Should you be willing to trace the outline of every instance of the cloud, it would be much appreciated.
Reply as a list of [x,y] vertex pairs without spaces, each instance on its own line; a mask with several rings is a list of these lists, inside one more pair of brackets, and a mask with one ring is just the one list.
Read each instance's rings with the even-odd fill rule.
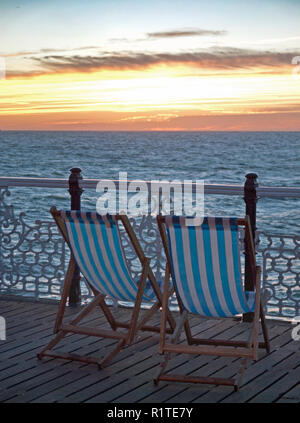
[[[222,36],[227,34],[227,31],[223,30],[208,30],[193,28],[183,29],[167,31],[146,33],[146,38],[136,39],[135,40],[124,38],[113,38],[109,39],[109,42],[126,42],[130,43],[135,42],[146,41],[150,39],[171,38],[179,37],[202,36]],[[83,47],[69,48],[44,48],[39,50],[33,51],[22,51],[3,55],[3,57],[17,57],[38,55],[42,54],[59,53],[74,51],[99,49],[99,46],[81,46]]]
[[227,31],[221,30],[214,30],[192,29],[183,29],[181,30],[175,30],[159,32],[153,32],[146,34],[150,38],[170,38],[181,37],[200,36],[222,36],[227,34]]
[[270,66],[287,65],[291,63],[291,58],[295,56],[297,52],[285,52],[259,51],[244,49],[226,48],[220,49],[212,49],[204,51],[198,51],[171,53],[118,52],[108,52],[103,54],[83,56],[77,55],[66,56],[56,55],[47,55],[41,58],[35,58],[38,62],[47,68],[57,70],[63,69],[68,70],[72,69],[89,71],[97,69],[131,69],[148,67],[153,65],[166,64],[189,64],[201,68],[227,69],[238,68],[245,68],[257,66]]
[[149,114],[150,120],[145,115],[143,119],[129,119],[136,116],[136,112],[128,113],[121,112],[93,111],[64,112],[58,111],[51,113],[46,113],[42,116],[38,113],[6,115],[4,114],[0,115],[0,125],[3,130],[58,130],[81,130],[85,131],[89,130],[112,131],[142,131],[149,130],[178,131],[264,131],[300,131],[300,112],[297,110],[290,113],[260,113],[250,114],[244,113],[233,114],[225,113],[221,115],[213,114],[212,115],[198,114],[169,117],[169,119],[161,120],[159,116],[156,121],[152,110]]
[[21,77],[26,78],[30,78],[32,77],[44,75],[45,74],[50,72],[39,70],[41,71],[35,70],[29,71],[31,70],[25,71],[11,70],[7,70],[6,75],[7,78],[17,78]]
[[6,54],[2,55],[2,57],[21,57],[37,55],[53,53],[60,53],[73,51],[88,50],[95,49],[99,49],[99,47],[95,46],[81,46],[83,47],[78,47],[70,49],[64,48],[43,48],[39,50],[31,51],[23,51]]
[[[218,71],[251,70],[255,68],[266,68],[273,72],[279,67],[290,66],[292,58],[298,54],[298,52],[284,51],[266,51],[250,49],[241,49],[229,47],[215,48],[217,47],[203,50],[172,53],[168,52],[152,53],[124,51],[122,52],[104,52],[94,55],[62,55],[56,54],[39,56],[32,56],[31,59],[40,67],[32,73],[79,72],[90,72],[104,70],[143,70],[156,65],[186,65],[195,68],[200,71]],[[12,75],[8,71],[8,76],[17,76],[17,71]],[[24,72],[20,72],[20,76],[23,76]]]

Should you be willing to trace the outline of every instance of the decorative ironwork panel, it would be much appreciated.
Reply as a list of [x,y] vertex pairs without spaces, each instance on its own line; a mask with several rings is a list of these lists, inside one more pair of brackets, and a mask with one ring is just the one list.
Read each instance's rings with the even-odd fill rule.
[[[148,215],[147,216],[135,217],[130,218],[130,222],[145,254],[151,261],[151,267],[155,276],[158,281],[162,281],[164,272],[165,262],[165,257],[155,217]],[[125,251],[128,264],[134,278],[139,278],[141,271],[141,266],[127,234],[120,223],[120,230],[122,242]]]
[[262,266],[262,280],[266,304],[266,312],[268,315],[292,318],[300,315],[300,236],[276,234],[268,234],[261,231],[257,233],[258,242],[257,245],[258,257],[258,261]]
[[[13,206],[9,204],[10,191],[6,188],[0,188],[0,293],[32,298],[36,300],[44,299],[55,300],[59,299],[66,269],[69,258],[69,252],[54,222],[41,220],[36,220],[34,224],[26,222],[25,212],[16,216]],[[291,318],[300,315],[300,236],[270,234],[260,231],[257,235],[257,261],[262,267],[262,277],[263,289],[266,302],[265,308],[268,315]],[[149,215],[129,219],[147,257],[151,259],[151,266],[158,281],[163,281],[165,262],[165,257],[155,217]],[[138,278],[141,271],[140,263],[124,229],[120,223],[121,236],[123,245],[130,269],[134,278]],[[81,281],[82,301],[88,301],[92,296],[91,292],[87,285]],[[243,232],[240,233],[241,249],[243,249]]]
[[[165,255],[156,220],[156,218],[151,215],[146,215],[148,216],[134,217],[130,218],[131,224],[145,254],[150,260],[150,264],[154,274],[159,284],[163,284],[166,261]],[[120,223],[120,230],[122,243],[130,270],[134,278],[137,279],[141,276],[141,265],[139,260],[130,241],[127,233]],[[178,308],[175,296],[174,296],[169,299],[169,305],[173,311],[178,309]],[[147,308],[147,303],[143,305]]]
[[5,294],[20,295],[37,299],[54,299],[58,300],[60,296],[62,283],[64,278],[65,266],[67,258],[63,239],[58,233],[57,227],[54,222],[48,221],[36,220],[34,226],[25,222],[25,213],[21,213],[16,217],[13,206],[6,203],[10,194],[8,188],[0,189],[0,293]]

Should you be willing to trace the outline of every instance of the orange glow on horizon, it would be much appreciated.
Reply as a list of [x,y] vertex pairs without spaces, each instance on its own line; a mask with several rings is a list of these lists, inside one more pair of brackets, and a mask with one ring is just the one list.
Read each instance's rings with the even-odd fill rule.
[[75,72],[46,74],[37,76],[13,77],[0,81],[0,129],[91,130],[273,130],[300,130],[300,106],[300,78],[293,78],[290,65],[273,70],[262,68],[224,71],[210,70],[202,70],[194,66],[180,65],[176,66],[158,65],[147,68],[131,70],[105,70],[90,72]]

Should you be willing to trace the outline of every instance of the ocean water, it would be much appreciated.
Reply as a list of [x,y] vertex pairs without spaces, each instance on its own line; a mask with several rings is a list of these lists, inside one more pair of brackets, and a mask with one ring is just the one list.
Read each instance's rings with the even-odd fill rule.
[[[149,180],[153,179],[168,180],[202,179],[207,183],[221,183],[244,184],[246,173],[254,172],[258,174],[258,181],[261,186],[300,186],[300,132],[294,132],[78,132],[0,131],[1,176],[68,178],[70,167],[80,167],[84,178],[100,178],[118,179],[119,172],[127,172],[129,179]],[[37,188],[10,188],[11,195],[9,200],[14,206],[16,213],[25,212],[28,222],[49,219],[49,210],[52,205],[59,207],[69,208],[69,195],[66,190]],[[300,208],[300,199],[273,199],[266,198],[258,200],[257,211],[257,227],[270,233],[300,234],[299,212]],[[244,216],[244,200],[240,197],[210,195],[205,197],[205,214],[210,215]],[[82,196],[82,208],[95,210],[97,194],[94,190],[85,190]]]

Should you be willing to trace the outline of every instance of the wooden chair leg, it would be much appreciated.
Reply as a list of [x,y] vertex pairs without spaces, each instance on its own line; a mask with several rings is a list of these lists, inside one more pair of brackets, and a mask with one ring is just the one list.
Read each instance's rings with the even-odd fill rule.
[[[158,300],[145,315],[142,320],[138,323],[137,330],[137,331],[141,329],[143,329],[142,328],[148,320],[150,320],[153,315],[159,310],[162,305],[160,301]],[[171,326],[169,321],[167,317],[168,324],[169,322],[169,326],[166,330],[167,333],[173,333],[176,326],[172,327]],[[173,293],[174,291],[172,288],[172,290],[168,292],[168,300]],[[152,325],[153,331],[158,331],[161,329],[158,327],[153,327]]]
[[160,309],[160,305],[157,301],[145,315],[138,323],[137,328],[136,326],[136,331],[140,330],[145,324],[148,320],[150,320],[153,315]]
[[177,344],[175,343],[177,343],[181,333],[183,327],[186,328],[187,316],[188,315],[187,311],[183,311],[181,314],[179,321],[176,326],[176,328],[171,338],[171,343]]
[[[237,392],[242,382],[242,379],[246,369],[247,365],[249,359],[245,357],[241,359],[241,365],[239,369],[236,377],[234,383],[234,388],[235,392]],[[253,342],[253,337],[255,336],[254,323],[253,326],[252,330],[250,330],[249,336],[247,342],[247,347],[250,348]]]
[[[151,269],[150,267],[149,272],[149,279],[151,283],[154,292],[160,304],[162,304],[163,300],[163,294],[155,278]],[[175,320],[171,311],[170,311],[168,307],[166,311],[167,315],[167,320],[170,327],[171,332],[175,331],[176,324]],[[174,288],[172,288],[168,293],[168,299],[174,292]],[[168,278],[170,275],[169,270],[168,272]],[[165,276],[166,278],[166,274],[165,272]],[[169,289],[168,284],[167,287]]]
[[241,362],[241,365],[239,369],[236,377],[234,383],[234,390],[236,393],[239,389],[241,385],[244,374],[247,367],[247,364],[249,359],[245,358],[243,358]]
[[[187,340],[187,341],[189,345],[193,344],[193,338],[190,327],[187,313],[184,322],[184,327]],[[179,304],[180,313],[185,313],[185,310],[182,303],[180,298],[177,298],[178,306]]]
[[[157,374],[153,380],[155,385],[157,385],[159,381],[161,376],[163,375],[166,368],[171,357],[171,353],[165,351],[164,355],[164,359],[162,363],[160,363],[159,368]],[[177,343],[178,340],[180,336],[180,334],[185,323],[184,322],[186,319],[186,315],[182,315],[182,320],[176,328],[174,334],[173,332],[171,343]]]
[[100,306],[109,324],[112,330],[116,330],[117,328],[116,322],[114,317],[110,310],[105,301],[105,297],[103,294],[101,301],[99,302],[99,306]]
[[79,312],[77,316],[68,324],[70,325],[77,325],[88,313],[92,311],[93,307],[94,308],[101,302],[102,298],[102,294],[100,294],[92,300],[87,306],[85,306],[83,310]]
[[264,340],[266,351],[268,353],[270,353],[270,344],[268,332],[265,316],[262,304],[260,304],[260,316],[262,328]]
[[259,307],[255,307],[254,320],[254,346],[257,350],[257,346],[259,346],[258,340],[259,322],[260,319],[261,323],[263,333],[264,341],[264,346],[268,354],[270,351],[270,346],[267,327],[263,308],[261,300],[261,296],[260,293],[261,289],[260,285],[261,275],[261,268],[260,266],[256,266],[256,297],[255,299],[256,303]]
[[[176,326],[176,328],[171,338],[171,343],[177,343],[178,341],[183,328],[185,325],[187,319],[187,315],[188,315],[186,311],[183,311],[181,314],[180,319]],[[155,384],[156,385],[157,385],[159,381],[161,376],[163,375],[166,368],[168,364],[168,362],[171,357],[171,353],[167,352],[164,352],[164,361],[160,364],[158,373],[157,374],[153,380]]]
[[[102,295],[102,299],[99,303],[99,305],[103,312],[112,330],[116,330],[117,328],[116,322],[114,317],[110,310],[105,301],[105,297],[106,297],[103,293]],[[100,296],[100,292],[96,290],[93,286],[90,286],[91,290],[96,298],[99,294]]]
[[125,344],[125,340],[123,339],[121,339],[118,343],[114,350],[111,351],[105,358],[102,362],[98,364],[98,368],[101,369],[102,369],[107,366],[109,362],[113,359],[124,346]]
[[144,292],[146,284],[147,277],[149,272],[149,259],[145,259],[145,261],[143,265],[143,268],[141,278],[139,284],[138,290],[134,307],[132,312],[132,316],[128,333],[128,336],[126,341],[127,345],[132,343],[137,330],[138,319],[141,305]]
[[164,287],[162,300],[161,305],[162,305],[161,322],[160,334],[159,351],[162,355],[163,351],[163,348],[165,343],[166,327],[167,318],[168,298],[168,288],[170,275],[169,264],[167,263],[166,265],[164,281]]
[[60,341],[68,332],[66,331],[60,330],[57,334],[57,335],[53,340],[52,339],[48,345],[43,348],[41,352],[37,354],[37,358],[40,360],[45,354],[45,352],[50,350],[56,346]]
[[[78,324],[94,307],[98,305],[98,304],[101,300],[102,295],[100,294],[95,298],[94,298],[92,302],[85,307],[82,311],[78,313],[76,317],[70,322],[69,326],[74,326]],[[45,356],[45,352],[50,350],[54,348],[58,343],[68,332],[68,330],[61,329],[57,334],[57,336],[46,346],[45,346],[41,352],[37,354],[38,359],[41,359],[44,354]]]
[[69,296],[70,288],[75,269],[76,268],[75,261],[72,255],[71,256],[70,261],[68,266],[67,273],[65,279],[62,293],[61,298],[59,305],[55,323],[54,328],[54,333],[57,333],[62,323],[63,318],[66,306],[67,300]]
[[168,364],[168,362],[170,358],[170,353],[165,353],[164,356],[164,361],[161,363],[160,363],[158,372],[157,373],[153,380],[154,384],[157,385],[160,379],[160,376],[165,373],[164,372]]

